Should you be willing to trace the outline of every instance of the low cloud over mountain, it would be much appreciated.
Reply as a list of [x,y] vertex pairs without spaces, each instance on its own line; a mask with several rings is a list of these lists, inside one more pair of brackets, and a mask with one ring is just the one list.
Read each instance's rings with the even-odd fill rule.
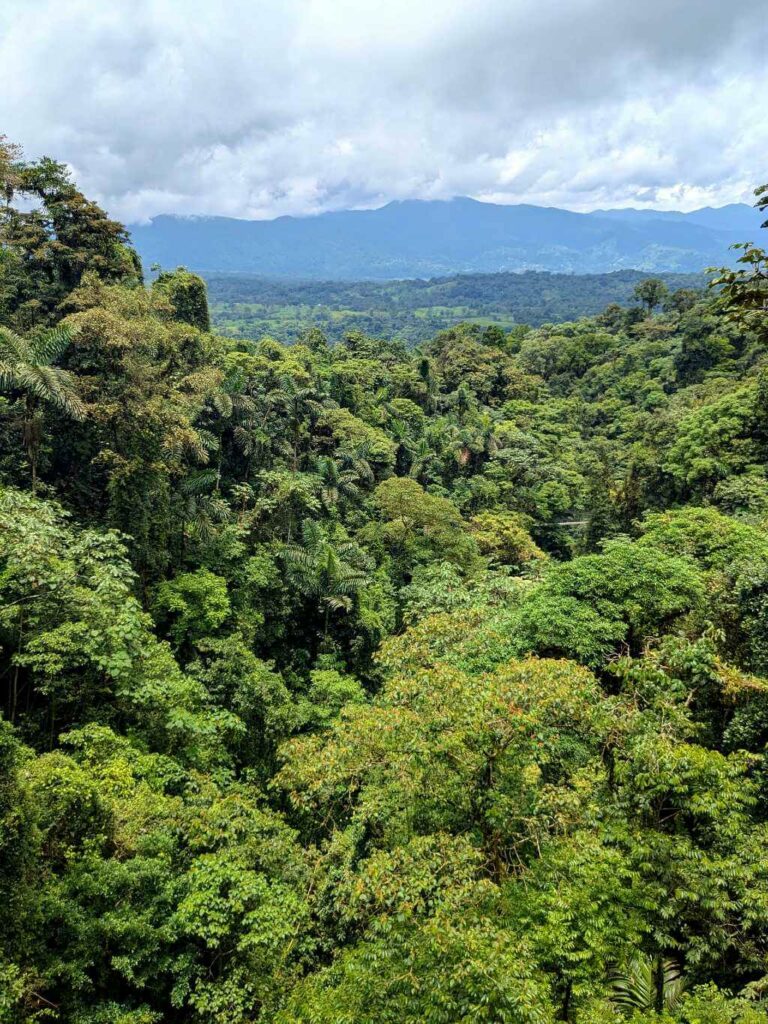
[[542,3],[531,0],[387,0],[225,0],[159,0],[98,4],[86,0],[6,0],[0,11],[0,127],[33,158],[45,152],[70,162],[82,187],[121,219],[136,223],[162,213],[205,214],[252,218],[379,206],[395,198],[444,199],[463,194],[498,202],[529,202],[581,210],[628,205],[690,209],[745,200],[765,176],[768,21],[756,5],[725,4],[720,0],[648,0],[644,4],[599,0]]

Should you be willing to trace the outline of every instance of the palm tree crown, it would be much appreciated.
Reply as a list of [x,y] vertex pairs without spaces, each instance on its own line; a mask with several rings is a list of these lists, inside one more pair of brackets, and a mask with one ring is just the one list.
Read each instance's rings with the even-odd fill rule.
[[0,391],[16,393],[22,402],[21,422],[23,442],[30,466],[32,491],[36,490],[39,453],[42,440],[42,421],[41,404],[50,406],[76,420],[83,420],[87,410],[78,392],[76,378],[72,373],[54,364],[71,342],[71,334],[66,327],[58,327],[23,336],[4,326],[0,326]]
[[361,553],[357,545],[348,540],[332,541],[325,534],[318,523],[312,520],[305,520],[302,526],[302,544],[285,544],[283,555],[289,580],[303,596],[316,599],[325,613],[325,633],[327,630],[331,611],[350,611],[354,594],[370,581],[364,568],[352,564],[352,559],[359,559]]
[[25,337],[4,326],[0,328],[0,391],[20,391],[26,396],[51,405],[75,419],[82,419],[85,415],[85,406],[78,394],[74,375],[60,367],[53,365],[70,343],[71,335],[67,328],[57,327]]

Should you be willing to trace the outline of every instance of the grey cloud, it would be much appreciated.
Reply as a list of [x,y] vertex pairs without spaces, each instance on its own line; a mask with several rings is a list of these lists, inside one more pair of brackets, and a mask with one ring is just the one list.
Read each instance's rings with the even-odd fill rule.
[[502,201],[532,201],[578,208],[633,203],[690,206],[739,200],[767,176],[768,124],[763,97],[768,93],[768,28],[748,8],[712,0],[537,0],[225,0],[144,0],[93,5],[90,0],[7,0],[0,10],[0,128],[33,156],[46,152],[70,163],[83,187],[119,217],[134,222],[164,211],[259,217],[383,203],[392,198],[470,195]]

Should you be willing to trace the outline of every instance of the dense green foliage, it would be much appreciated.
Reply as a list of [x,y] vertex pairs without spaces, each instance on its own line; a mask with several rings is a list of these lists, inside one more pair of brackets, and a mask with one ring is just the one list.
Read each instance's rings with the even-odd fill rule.
[[[317,330],[294,345],[229,340],[209,333],[201,281],[184,269],[145,289],[125,239],[92,204],[78,229],[82,200],[58,164],[26,165],[8,148],[0,159],[9,204],[2,227],[3,290],[0,431],[0,1022],[99,1024],[310,1022],[314,1024],[548,1024],[559,1018],[584,1024],[765,1024],[768,975],[768,365],[765,343],[765,278],[752,246],[718,292],[659,303],[656,285],[640,290],[647,311],[612,306],[595,318],[531,329],[457,325],[414,351],[353,332],[333,348]],[[19,234],[13,197],[45,169],[58,213],[38,208],[31,242]],[[49,272],[36,274],[42,231]]]
[[[632,304],[637,298],[634,289],[646,279],[640,272],[631,270],[602,274],[555,274],[533,271],[518,273],[469,274],[426,280],[339,282],[310,282],[278,281],[246,274],[206,274],[215,328],[230,337],[258,339],[266,334],[284,342],[295,342],[308,328],[321,329],[330,342],[341,342],[347,333],[359,330],[373,337],[402,340],[410,345],[426,342],[439,332],[460,322],[500,326],[507,330],[518,324],[538,326],[599,314],[608,304]],[[706,279],[696,274],[663,274],[668,290],[682,296],[704,286]]]

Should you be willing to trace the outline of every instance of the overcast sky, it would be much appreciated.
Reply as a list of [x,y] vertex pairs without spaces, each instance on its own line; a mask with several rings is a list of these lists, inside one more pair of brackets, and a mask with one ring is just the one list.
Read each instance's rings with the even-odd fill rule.
[[22,144],[29,158],[46,153],[71,165],[81,186],[116,216],[130,223],[164,212],[260,217],[379,205],[396,198],[445,198],[460,194],[502,202],[531,202],[583,210],[619,204],[685,209],[751,199],[751,189],[768,178],[768,0],[741,3],[724,0],[192,0],[1,0],[0,5],[0,131]]

